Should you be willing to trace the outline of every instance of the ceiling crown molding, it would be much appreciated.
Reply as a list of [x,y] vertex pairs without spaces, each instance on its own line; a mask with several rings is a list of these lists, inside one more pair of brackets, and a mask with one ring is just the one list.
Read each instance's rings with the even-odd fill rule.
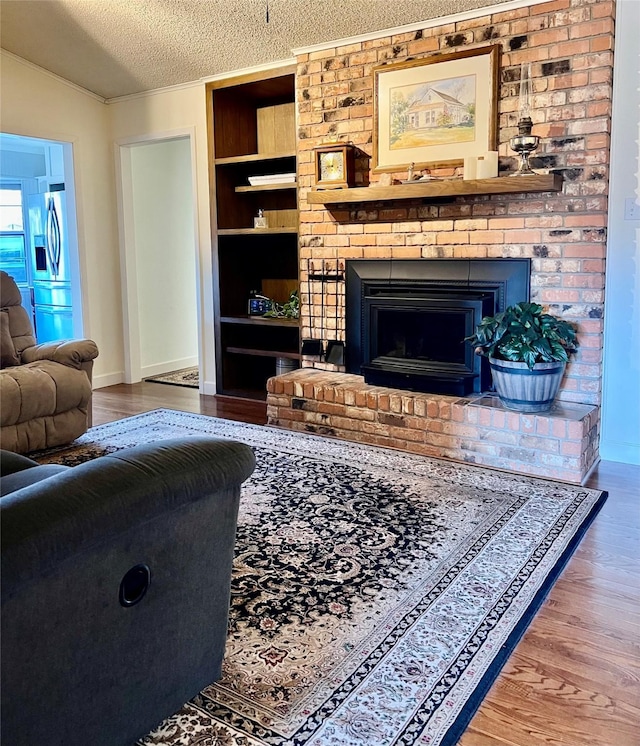
[[217,74],[206,78],[201,78],[202,83],[206,83],[230,79],[235,77],[268,71],[291,66],[296,64],[296,58],[292,57],[287,59],[281,60],[274,62],[263,63],[259,65]]
[[512,1],[486,6],[482,6],[475,9],[404,25],[393,28],[382,29],[382,30],[294,49],[292,51],[295,56],[317,52],[342,46],[374,40],[388,36],[412,32],[473,19],[499,12],[506,12],[550,2],[547,0],[510,0]]
[[0,54],[12,59],[22,65],[54,80],[101,103],[106,103],[106,99],[91,91],[82,87],[35,64],[4,49],[0,49]]
[[179,84],[106,99],[104,103],[111,104],[135,100],[169,92],[204,86],[206,83],[229,79],[239,76],[273,70],[294,65],[296,62],[295,58],[290,58],[270,63],[265,63],[251,67],[236,70],[228,71],[211,76],[201,78],[197,80],[186,83]]

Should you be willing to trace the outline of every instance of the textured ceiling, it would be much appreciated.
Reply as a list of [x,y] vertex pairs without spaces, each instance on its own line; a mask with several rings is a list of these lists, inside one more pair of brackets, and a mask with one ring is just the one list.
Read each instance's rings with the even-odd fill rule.
[[[196,0],[0,0],[0,45],[8,51],[108,99],[115,97],[192,81],[222,73],[291,58],[294,49],[435,18],[508,0],[342,0],[197,0]],[[267,4],[270,17],[266,21]]]

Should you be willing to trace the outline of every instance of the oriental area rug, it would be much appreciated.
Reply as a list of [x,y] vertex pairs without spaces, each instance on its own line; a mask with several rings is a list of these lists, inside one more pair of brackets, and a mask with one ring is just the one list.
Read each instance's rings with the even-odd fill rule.
[[192,388],[199,388],[199,368],[196,366],[164,374],[150,377],[144,379],[145,381],[150,382],[181,386]]
[[236,545],[229,630],[223,676],[138,743],[145,746],[453,746],[464,731],[477,707],[606,497],[603,492],[310,435],[168,410],[158,410],[91,429],[71,446],[40,454],[37,460],[73,464],[143,442],[200,434],[245,441],[255,449],[256,471],[243,486]]

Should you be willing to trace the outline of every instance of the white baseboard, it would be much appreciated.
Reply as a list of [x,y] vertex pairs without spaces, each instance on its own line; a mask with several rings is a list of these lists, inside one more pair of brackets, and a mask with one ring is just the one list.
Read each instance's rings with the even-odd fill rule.
[[140,372],[142,379],[152,376],[161,375],[186,368],[191,367],[198,366],[198,360],[197,356],[191,357],[159,363],[152,365],[141,367]]
[[636,443],[621,442],[612,440],[606,440],[601,438],[599,448],[600,456],[602,460],[618,462],[635,465],[640,465],[640,445]]
[[124,382],[124,370],[112,373],[104,374],[98,376],[94,375],[92,379],[92,389],[98,389]]
[[[125,376],[124,371],[117,372],[99,375],[93,377],[92,386],[94,390],[122,383],[125,383]],[[197,358],[192,362],[188,362],[192,359],[188,359],[186,363],[182,364],[177,364],[173,367],[157,373],[145,373],[143,377],[151,375],[160,375],[164,372],[169,372],[173,370],[177,370],[181,368],[192,367],[198,364]],[[214,381],[204,381],[200,390],[202,394],[214,396],[217,392],[215,379]]]
[[216,389],[216,385],[215,381],[204,381],[201,387],[201,393],[205,395],[214,395],[217,393]]

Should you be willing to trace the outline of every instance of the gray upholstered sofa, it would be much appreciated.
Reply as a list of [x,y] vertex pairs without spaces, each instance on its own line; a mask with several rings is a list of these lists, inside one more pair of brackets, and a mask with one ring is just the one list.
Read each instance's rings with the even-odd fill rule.
[[254,469],[253,451],[245,444],[211,438],[196,437],[129,448],[74,467],[40,466],[18,454],[3,452],[0,508],[2,535],[2,694],[2,741],[11,746],[128,746],[181,708],[182,704],[219,678],[226,640],[232,563],[240,486]]
[[92,340],[74,340],[37,344],[26,309],[21,304],[21,294],[13,278],[5,272],[0,271],[0,425],[0,444],[3,449],[24,453],[68,443],[85,432],[91,424],[91,380],[93,361],[98,355],[98,349]]

